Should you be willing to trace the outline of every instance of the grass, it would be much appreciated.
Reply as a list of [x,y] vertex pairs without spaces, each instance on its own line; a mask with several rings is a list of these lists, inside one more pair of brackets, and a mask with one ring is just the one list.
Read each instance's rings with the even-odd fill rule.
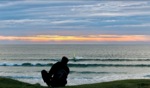
[[69,86],[71,87],[68,86],[67,88],[150,88],[150,79],[137,79],[133,80],[129,79],[131,80],[123,80],[108,82],[99,83],[93,84],[88,84],[76,86]]
[[[98,83],[92,84],[88,84],[73,86],[67,86],[64,88],[150,88],[150,79],[134,79],[132,80],[123,80],[108,82]],[[39,84],[30,84],[26,83],[11,79],[7,78],[4,78],[0,77],[0,88],[49,88],[47,87],[42,86]]]
[[0,77],[0,88],[47,88],[45,87],[40,86],[40,84],[33,84],[35,85],[31,84],[30,84],[22,82],[15,80],[7,78]]

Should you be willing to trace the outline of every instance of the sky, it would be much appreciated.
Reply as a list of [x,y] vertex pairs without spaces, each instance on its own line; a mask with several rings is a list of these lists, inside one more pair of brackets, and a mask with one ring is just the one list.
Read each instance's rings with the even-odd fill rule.
[[150,43],[150,0],[0,0],[0,44],[79,44],[97,44],[126,43]]

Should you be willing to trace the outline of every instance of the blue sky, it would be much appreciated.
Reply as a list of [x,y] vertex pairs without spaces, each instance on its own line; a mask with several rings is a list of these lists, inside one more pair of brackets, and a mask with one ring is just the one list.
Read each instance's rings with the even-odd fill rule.
[[[7,43],[49,43],[77,43],[97,43],[122,42],[131,42],[135,43],[140,42],[150,42],[150,1],[146,0],[141,1],[117,0],[116,1],[112,0],[76,0],[78,1],[70,0],[1,0],[0,3],[0,44]],[[137,37],[133,40],[125,40],[129,37],[133,37]],[[77,38],[75,37],[79,37],[73,41],[69,38]],[[56,39],[56,35],[61,38]],[[113,40],[115,34],[117,38]],[[111,39],[108,39],[108,34]],[[55,35],[55,39],[51,39],[54,37]],[[30,40],[29,37],[33,37]],[[94,40],[91,39],[91,35],[92,37]],[[40,39],[38,38],[40,34]],[[118,39],[118,37],[121,38],[122,39]],[[63,38],[68,38],[67,40]],[[41,41],[43,38],[44,41]],[[42,38],[41,40],[41,36],[42,34]]]

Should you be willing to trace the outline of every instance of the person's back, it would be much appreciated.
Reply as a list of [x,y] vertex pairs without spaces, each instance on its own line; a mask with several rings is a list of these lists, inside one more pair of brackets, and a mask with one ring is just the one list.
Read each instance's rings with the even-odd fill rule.
[[[42,71],[42,75],[44,82],[48,83],[46,84],[51,86],[54,87],[65,86],[67,83],[67,77],[69,73],[70,70],[69,69],[67,65],[68,61],[68,58],[67,57],[63,57],[61,61],[62,62],[58,62],[53,65],[50,70],[48,74],[46,71]],[[45,78],[46,76],[46,80]]]
[[53,76],[52,81],[51,81],[53,86],[58,86],[56,85],[61,86],[65,86],[67,82],[67,77],[69,73],[69,68],[66,66],[68,65],[66,65],[61,62],[56,62],[58,63],[54,64],[49,72],[49,75],[52,76]]

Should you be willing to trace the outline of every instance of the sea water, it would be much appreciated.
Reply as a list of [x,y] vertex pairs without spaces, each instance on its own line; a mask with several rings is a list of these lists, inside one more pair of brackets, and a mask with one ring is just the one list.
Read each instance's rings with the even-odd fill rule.
[[46,86],[41,77],[41,70],[45,69],[45,70],[49,71],[49,70],[54,63],[61,60],[62,56],[66,56],[70,59],[68,65],[70,69],[70,73],[67,80],[68,80],[68,84],[66,85],[72,85],[87,84],[91,83],[104,82],[116,80],[129,79],[149,79],[150,77],[150,45],[140,45],[130,44],[132,45],[126,44],[111,44],[104,45],[102,44],[53,44],[47,45],[33,44],[21,45],[17,44],[19,45],[0,45],[0,76],[14,79],[25,82],[34,84],[37,83],[41,84]]

